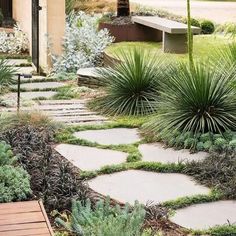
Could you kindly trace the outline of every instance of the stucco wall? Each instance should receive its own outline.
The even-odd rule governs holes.
[[[32,37],[31,28],[31,21],[32,17],[31,10],[31,0],[13,0],[13,17],[20,25],[23,31],[26,32],[30,43],[30,50],[31,48],[31,42],[32,40],[31,35]],[[31,53],[31,50],[30,51]]]
[[[52,54],[60,55],[62,51],[62,43],[65,30],[65,0],[39,0],[40,5],[42,8],[39,15],[39,41],[40,65],[45,71],[49,65],[50,68],[50,59],[48,55],[48,41],[49,39],[52,46],[51,49]],[[32,16],[31,9],[32,5],[31,4],[32,0],[13,0],[13,16],[15,20],[19,23],[22,29],[27,33],[29,39],[30,45],[31,49],[32,34],[31,23]]]

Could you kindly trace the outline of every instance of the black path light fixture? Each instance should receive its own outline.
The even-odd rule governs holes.
[[[39,16],[39,11],[43,9],[42,8],[39,4],[39,0],[32,0],[32,61],[36,68],[38,74],[39,73],[40,73],[39,55],[39,21],[40,23]]]

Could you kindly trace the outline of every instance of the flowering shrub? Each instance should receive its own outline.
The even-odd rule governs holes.
[[[20,25],[15,25],[14,28],[14,32],[12,33],[8,33],[4,31],[1,31],[0,34],[0,53],[18,54],[23,53],[28,51],[28,48],[29,44],[28,39],[26,35],[21,29],[19,26]]]
[[[72,12],[67,18],[66,26],[66,30],[63,43],[64,53],[59,57],[52,54],[53,68],[54,73],[70,72],[75,73],[80,68],[90,67],[95,66],[100,62],[102,55],[106,47],[112,43],[113,39],[109,34],[108,30],[102,30],[98,31],[97,28],[99,17],[98,15],[94,16],[87,15],[83,12],[77,12],[79,13]]]

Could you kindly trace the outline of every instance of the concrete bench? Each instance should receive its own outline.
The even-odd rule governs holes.
[[[163,50],[164,52],[175,53],[186,53],[187,51],[187,30],[188,28],[186,24],[181,23],[163,18],[150,16],[136,16],[132,18],[132,22],[148,27],[153,28],[155,29],[163,32]],[[192,26],[192,30],[193,34],[199,34],[201,31],[201,29],[197,27]]]

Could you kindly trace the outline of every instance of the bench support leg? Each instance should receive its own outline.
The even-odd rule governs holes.
[[[183,53],[187,53],[188,49],[187,48],[187,35],[185,34],[172,34],[164,32],[163,33],[163,51],[166,53],[175,53],[179,54]]]

